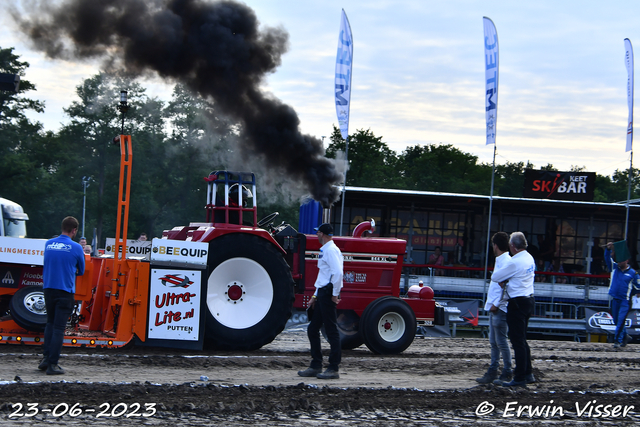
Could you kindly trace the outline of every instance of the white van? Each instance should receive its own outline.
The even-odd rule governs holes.
[[[26,222],[29,218],[20,205],[4,198],[0,198],[0,236],[25,238],[27,234],[26,229]]]

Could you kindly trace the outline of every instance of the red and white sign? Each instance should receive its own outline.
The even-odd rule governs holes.
[[[147,337],[151,339],[160,339],[194,341],[199,339],[200,306],[202,289],[201,280],[201,271],[151,268],[149,317]]]

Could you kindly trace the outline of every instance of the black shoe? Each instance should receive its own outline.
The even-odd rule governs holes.
[[[46,357],[42,359],[38,366],[38,369],[42,371],[46,371],[49,365],[48,358],[46,358]]]
[[[513,375],[512,371],[503,371],[498,379],[501,381],[506,382],[512,381]]]
[[[631,338],[632,337],[628,334],[625,334],[623,341],[620,345],[620,347],[624,347],[630,342]]]
[[[315,377],[322,372],[322,370],[309,367],[309,368],[306,369],[301,371],[298,371],[298,375],[302,377]]]
[[[482,376],[484,377],[476,378],[476,382],[480,383],[481,384],[489,384],[493,382],[497,377],[498,379],[497,371],[488,371]]]
[[[537,382],[537,381],[533,374],[530,374],[526,376],[525,379],[526,384],[529,384]]]
[[[47,375],[60,375],[65,374],[65,372],[59,365],[55,364],[56,365],[48,365],[46,372]]]
[[[527,382],[525,381],[519,381],[513,380],[509,382],[504,382],[499,380],[495,380],[493,384],[498,385],[504,387],[526,387]]]
[[[339,379],[339,372],[329,368],[324,371],[324,372],[317,374],[317,378],[320,379]]]

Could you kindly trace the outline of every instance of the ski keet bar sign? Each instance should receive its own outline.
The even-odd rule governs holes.
[[[546,171],[527,169],[525,172],[525,178],[523,196],[527,198],[551,199],[560,200],[585,201],[593,201],[596,173],[592,172],[568,172]]]

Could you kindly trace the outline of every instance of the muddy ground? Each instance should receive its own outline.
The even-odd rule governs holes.
[[[47,376],[36,369],[39,359],[38,348],[23,346],[0,346],[0,418],[3,425],[254,425],[381,425],[457,426],[462,425],[640,425],[640,369],[639,346],[632,344],[616,352],[610,344],[561,341],[531,341],[534,372],[539,381],[525,388],[513,389],[477,384],[474,379],[486,370],[489,358],[488,340],[478,338],[416,338],[411,347],[399,356],[375,356],[364,346],[344,353],[339,380],[326,381],[297,377],[296,372],[309,364],[308,346],[304,325],[287,329],[272,343],[255,352],[213,352],[205,353],[141,347],[108,350],[64,349],[60,364],[68,371],[64,376]]]

